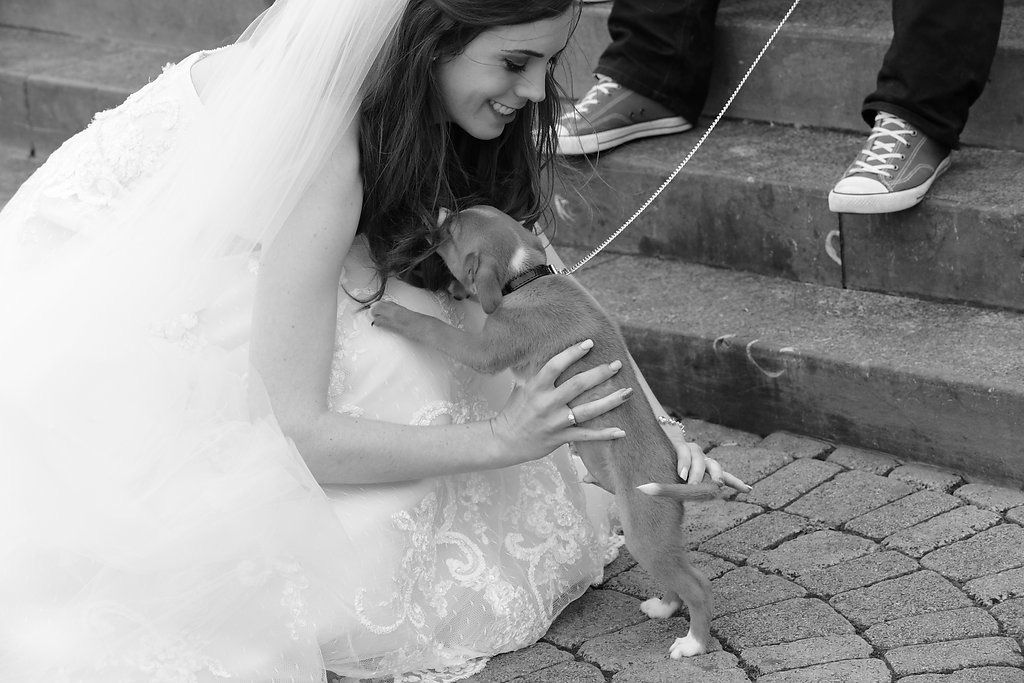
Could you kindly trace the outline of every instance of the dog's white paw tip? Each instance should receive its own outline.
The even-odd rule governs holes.
[[[675,613],[680,604],[669,602],[667,603],[659,598],[651,598],[640,603],[640,609],[649,617],[655,619],[661,619],[670,617]]]
[[[685,637],[676,639],[670,649],[670,657],[676,660],[705,653],[708,649],[690,634]]]

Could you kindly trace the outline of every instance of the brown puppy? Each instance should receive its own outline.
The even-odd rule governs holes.
[[[676,659],[706,652],[709,646],[712,599],[708,581],[689,564],[682,531],[683,501],[716,497],[717,485],[682,485],[676,472],[677,452],[642,395],[627,356],[627,347],[616,325],[593,298],[573,277],[559,274],[544,275],[503,296],[502,290],[513,279],[547,263],[542,241],[505,214],[491,207],[480,206],[462,211],[448,222],[450,237],[438,251],[458,282],[452,285],[454,295],[476,295],[488,317],[480,334],[466,332],[384,300],[370,306],[375,324],[435,348],[477,371],[492,374],[510,367],[518,378],[530,377],[553,356],[585,338],[595,340],[594,348],[560,377],[557,382],[591,367],[621,359],[623,367],[609,382],[616,388],[632,387],[638,397],[588,422],[589,427],[623,427],[626,437],[611,441],[577,443],[577,449],[592,476],[616,496],[630,554],[664,587],[664,597],[645,600],[640,608],[653,619],[670,617],[684,601],[689,611],[690,633],[672,644],[669,655]],[[577,397],[575,405],[610,393],[605,385]]]

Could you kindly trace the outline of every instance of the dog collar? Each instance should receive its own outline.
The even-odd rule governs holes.
[[[535,280],[544,276],[554,274],[555,270],[551,266],[544,264],[530,269],[520,274],[513,278],[504,285],[501,292],[503,296],[507,295]]]

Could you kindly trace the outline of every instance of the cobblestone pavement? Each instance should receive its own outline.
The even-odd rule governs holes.
[[[471,683],[636,683],[657,682],[730,683],[755,680],[764,683],[879,683],[1024,683],[1024,491],[972,481],[952,472],[901,461],[890,456],[777,432],[765,438],[688,419],[688,432],[730,471],[754,486],[752,493],[685,506],[692,561],[711,579],[715,597],[714,651],[682,662],[668,659],[669,645],[688,630],[685,612],[666,620],[650,620],[639,611],[640,600],[658,594],[656,585],[625,551],[606,570],[604,580],[562,613],[541,642],[525,649],[493,658]]]

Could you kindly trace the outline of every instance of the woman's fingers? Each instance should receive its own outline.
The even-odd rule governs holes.
[[[626,433],[621,428],[614,427],[599,429],[592,429],[575,427],[570,429],[565,432],[567,442],[603,441],[619,439],[625,437]]]
[[[585,403],[578,404],[572,408],[576,418],[576,423],[581,424],[585,422],[609,411],[623,404],[632,395],[633,391],[631,388],[626,388],[614,392],[598,399]]]
[[[746,484],[738,478],[731,474],[723,470],[722,469],[721,482],[725,485],[738,491],[744,493],[751,491],[752,487]]]
[[[687,442],[686,446],[690,453],[690,466],[688,474],[684,480],[689,484],[694,484],[699,483],[703,480],[706,470],[706,458],[702,450],[698,444],[691,442]]]
[[[559,376],[574,363],[587,354],[594,345],[593,341],[588,339],[565,350],[555,355],[541,367],[535,375],[535,379],[540,383],[552,385]]]

